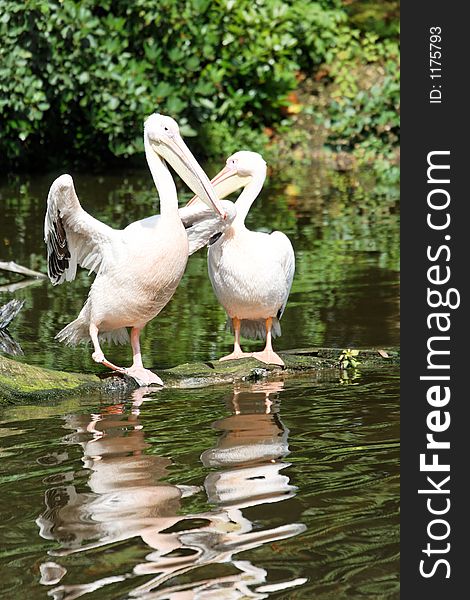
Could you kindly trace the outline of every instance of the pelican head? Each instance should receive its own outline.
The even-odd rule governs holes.
[[[227,159],[225,168],[229,171],[236,171],[239,177],[244,177],[255,176],[261,172],[265,174],[267,166],[261,154],[251,151],[238,151],[232,155]]]
[[[219,209],[217,197],[207,176],[183,140],[181,136],[177,122],[169,116],[154,113],[147,118],[144,125],[144,143],[156,154],[170,164],[194,193],[222,218],[226,215]]]
[[[232,155],[227,159],[225,167],[213,178],[211,182],[216,189],[218,198],[223,198],[242,187],[246,186],[252,178],[259,178],[264,180],[266,176],[267,165],[263,158],[259,153],[250,151],[238,151]]]

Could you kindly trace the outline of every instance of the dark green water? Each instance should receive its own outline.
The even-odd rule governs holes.
[[[215,599],[268,598],[398,598],[398,497],[399,441],[398,371],[370,371],[360,370],[343,379],[293,379],[278,383],[134,393],[133,397],[70,399],[54,405],[0,408],[0,500],[2,519],[0,526],[0,598],[72,598]],[[291,237],[296,251],[297,272],[277,349],[310,346],[398,346],[398,222],[395,190],[382,190],[344,175],[305,173],[273,176],[276,186],[266,190],[251,214],[249,225],[260,230],[282,229]],[[144,360],[158,369],[185,361],[214,359],[230,350],[231,340],[207,279],[204,253],[192,256],[184,280],[170,304],[143,333]],[[52,337],[60,328],[78,314],[91,280],[83,273],[74,283],[53,288],[46,282],[12,290],[13,277],[0,279],[0,305],[14,297],[27,300],[10,331],[23,348],[27,363],[97,372],[88,348],[63,349]],[[29,267],[43,268],[42,220],[50,177],[8,181],[1,184],[0,260],[14,260]],[[146,172],[101,178],[76,175],[77,190],[85,208],[111,225],[120,226],[153,213],[154,194]],[[128,347],[109,350],[109,359],[127,364],[131,358]]]
[[[399,331],[398,277],[399,249],[398,217],[394,190],[378,190],[334,173],[326,174],[308,171],[295,174],[274,173],[270,180],[277,185],[265,190],[250,212],[246,225],[255,229],[269,231],[280,229],[291,238],[296,254],[296,272],[287,309],[282,320],[283,335],[276,343],[276,348],[283,349],[320,345],[334,347],[398,345]],[[225,312],[217,303],[208,278],[205,249],[191,257],[184,277],[175,295],[159,316],[147,325],[141,337],[144,363],[159,368],[196,360],[212,360],[231,350],[232,339],[225,329]],[[57,368],[96,371],[100,369],[92,362],[90,348],[66,349],[54,339],[55,334],[78,314],[86,298],[93,276],[81,269],[75,282],[54,287],[47,281],[11,292],[3,289],[7,281],[0,271],[0,302],[5,303],[13,297],[26,300],[25,307],[9,329],[22,346],[28,362]],[[0,228],[0,260],[13,260],[23,265],[45,270],[43,224],[47,191],[55,175],[14,181],[0,186],[2,217]],[[157,208],[155,191],[149,173],[138,173],[103,177],[75,175],[77,192],[84,208],[96,217],[117,228],[154,213]],[[114,347],[105,353],[114,364],[130,364],[131,355],[129,347]],[[258,348],[256,344],[244,343],[247,348]]]

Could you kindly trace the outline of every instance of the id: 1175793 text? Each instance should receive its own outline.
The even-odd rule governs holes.
[[[432,82],[432,88],[429,93],[429,102],[432,104],[439,104],[442,102],[441,69],[442,48],[441,43],[441,27],[435,26],[429,28],[429,75]]]

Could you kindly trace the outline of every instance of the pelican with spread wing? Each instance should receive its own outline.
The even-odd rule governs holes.
[[[227,159],[225,167],[211,182],[220,199],[243,187],[243,191],[235,202],[236,216],[230,226],[209,245],[208,264],[209,275],[215,294],[227,313],[235,337],[233,352],[219,360],[236,359],[251,355],[262,362],[284,366],[284,362],[272,349],[272,338],[281,334],[280,321],[285,309],[292,283],[295,269],[295,256],[291,242],[283,232],[275,231],[270,234],[252,231],[245,226],[245,220],[252,204],[259,194],[264,184],[266,176],[266,164],[260,154],[248,151],[239,151]],[[263,352],[244,353],[240,346],[240,335],[249,338],[267,340]],[[198,204],[194,197],[188,205]]]
[[[153,114],[146,121],[144,127],[144,144],[147,161],[160,198],[160,214],[131,224],[123,230],[114,229],[94,218],[81,207],[70,175],[63,175],[54,181],[49,191],[45,221],[45,238],[48,254],[48,273],[53,285],[74,280],[78,265],[96,273],[96,277],[90,289],[87,300],[77,318],[58,333],[57,338],[70,345],[92,340],[94,361],[133,377],[140,385],[163,384],[161,379],[143,366],[139,339],[142,328],[159,313],[172,297],[183,275],[189,254],[205,244],[218,230],[223,231],[234,218],[234,211],[229,202],[220,204],[206,175],[182,139],[176,122],[168,116]],[[130,339],[134,360],[130,368],[117,367],[106,359],[100,345],[101,341],[125,343],[129,340],[127,328],[131,328]],[[176,187],[166,163],[167,161],[208,207],[185,207],[179,212]],[[223,212],[227,206],[228,216]]]

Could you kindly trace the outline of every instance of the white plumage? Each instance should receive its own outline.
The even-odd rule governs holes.
[[[225,215],[224,220],[221,220],[220,216],[207,206],[200,203],[185,206],[178,209],[179,216],[185,228],[188,239],[189,249],[189,255],[191,255],[211,242],[212,238],[215,238],[222,234],[231,224],[235,218],[236,214],[235,206],[233,202],[225,200],[219,200],[218,205]],[[154,228],[161,217],[160,215],[154,215],[127,225],[126,231],[135,233],[138,237],[141,233],[145,233],[150,228]]]
[[[162,383],[159,377],[142,367],[139,340],[140,330],[161,311],[173,295],[185,269],[189,253],[188,231],[193,227],[191,246],[192,251],[205,244],[210,237],[226,228],[235,214],[230,202],[225,203],[231,218],[224,220],[214,192],[207,177],[181,138],[176,122],[169,117],[155,114],[147,118],[144,129],[144,142],[147,161],[160,197],[161,214],[132,224],[122,230],[115,230],[94,218],[82,209],[75,191],[72,178],[64,174],[54,181],[49,192],[45,224],[45,237],[48,253],[48,273],[53,285],[74,280],[78,265],[97,273],[86,302],[77,319],[65,327],[57,336],[59,340],[72,344],[91,339],[94,346],[93,359],[111,368],[129,374],[140,384]],[[134,361],[130,369],[122,369],[106,360],[99,344],[101,339],[123,344],[129,339],[127,327],[131,328],[131,341]],[[207,211],[200,206],[181,209],[182,217],[178,210],[176,187],[163,158],[167,160],[207,205]]]
[[[225,168],[211,181],[220,199],[243,185],[244,189],[235,203],[236,217],[230,227],[209,247],[208,256],[209,276],[216,296],[226,311],[235,335],[234,351],[220,360],[234,359],[248,355],[240,349],[239,334],[249,338],[266,339],[266,349],[251,355],[264,362],[284,365],[282,359],[272,350],[271,338],[281,334],[279,321],[285,309],[295,270],[295,256],[291,243],[284,233],[277,231],[270,234],[251,231],[245,227],[245,219],[252,204],[262,189],[266,176],[266,163],[258,153],[240,150],[227,160]]]

